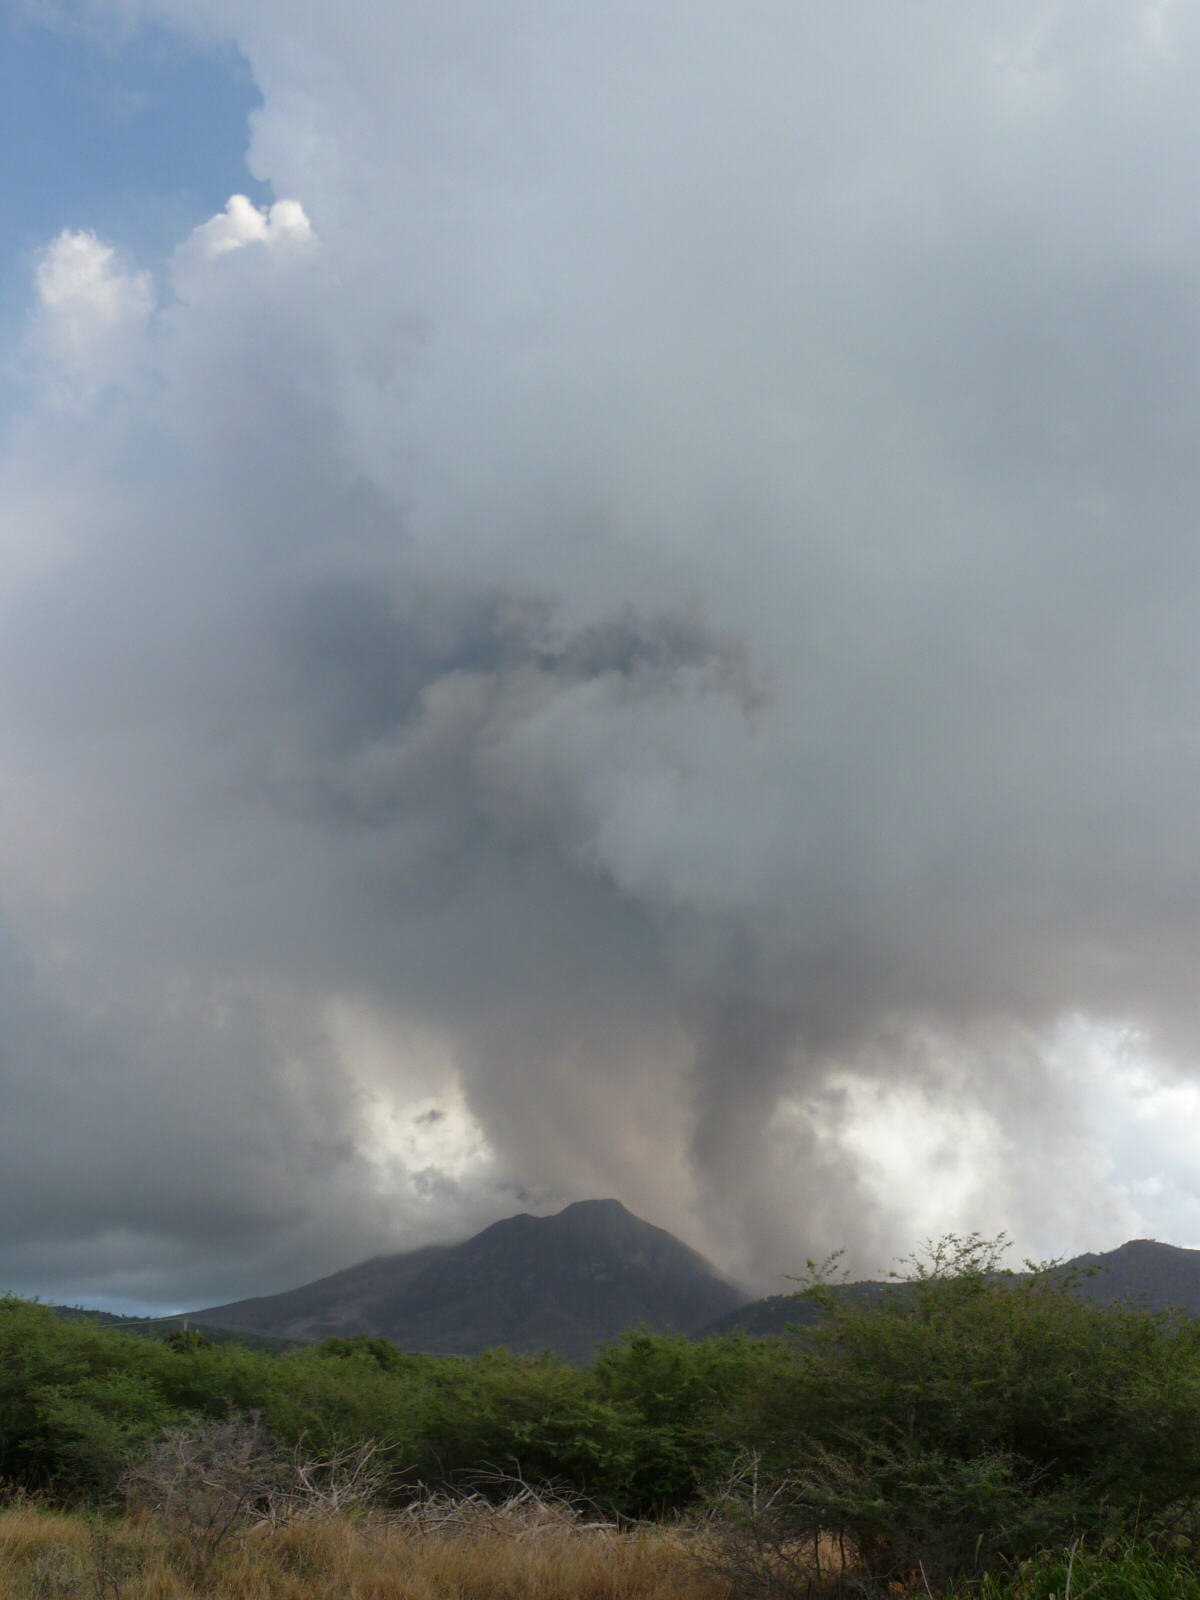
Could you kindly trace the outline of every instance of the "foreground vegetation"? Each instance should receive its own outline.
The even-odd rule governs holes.
[[[0,1511],[0,1600],[451,1600],[742,1600],[757,1596],[830,1600],[839,1593],[871,1593],[873,1586],[853,1561],[821,1571],[781,1572],[748,1587],[715,1564],[706,1526],[622,1529],[581,1524],[567,1514],[544,1521],[500,1518],[471,1525],[425,1528],[418,1519],[334,1516],[306,1520],[266,1534],[258,1527],[221,1547],[199,1566],[188,1542],[144,1517],[101,1519],[23,1506]],[[1200,1591],[1195,1565],[1186,1552],[1159,1549],[1145,1542],[1127,1547],[1067,1547],[938,1591],[941,1600],[1194,1600]],[[889,1600],[928,1600],[935,1593],[920,1570],[884,1587]]]
[[[1200,1323],[1126,1307],[1100,1308],[1076,1298],[1053,1269],[1018,1277],[999,1272],[996,1249],[977,1239],[946,1241],[876,1305],[839,1296],[819,1281],[809,1291],[826,1315],[791,1340],[688,1340],[639,1332],[607,1348],[589,1368],[495,1353],[468,1360],[407,1355],[380,1339],[350,1339],[272,1355],[177,1332],[157,1341],[87,1323],[62,1321],[31,1303],[0,1299],[0,1477],[23,1501],[0,1518],[0,1600],[16,1594],[185,1595],[203,1573],[212,1595],[441,1595],[790,1596],[851,1586],[865,1593],[976,1593],[989,1600],[1200,1595]],[[519,1540],[510,1521],[422,1522],[413,1507],[511,1505],[515,1485],[553,1485],[564,1513]],[[114,1588],[95,1549],[140,1551]],[[60,1540],[61,1582],[28,1551],[47,1538]],[[208,1547],[202,1525],[231,1511],[225,1533]],[[143,1521],[113,1519],[131,1507]]]
[[[678,1539],[646,1532],[609,1535],[562,1526],[519,1537],[511,1530],[423,1532],[412,1526],[329,1518],[281,1529],[271,1537],[237,1541],[198,1574],[189,1566],[188,1553],[151,1525],[122,1520],[98,1529],[77,1516],[50,1515],[25,1509],[0,1512],[0,1600],[224,1600],[442,1600],[496,1600],[500,1596],[524,1600],[730,1600],[729,1584],[704,1574]]]

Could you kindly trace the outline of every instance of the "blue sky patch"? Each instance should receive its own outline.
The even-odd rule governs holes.
[[[269,186],[256,182],[245,167],[249,115],[261,101],[246,61],[234,47],[206,50],[160,27],[144,26],[108,40],[91,31],[51,28],[11,12],[0,16],[0,335],[6,341],[29,302],[31,262],[35,252],[64,228],[90,229],[146,265],[157,266],[191,228],[222,208],[231,192],[247,192],[258,204],[271,198]]]

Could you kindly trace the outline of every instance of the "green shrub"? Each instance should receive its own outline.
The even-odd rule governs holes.
[[[710,1485],[726,1476],[748,1441],[734,1437],[731,1422],[744,1408],[748,1397],[777,1370],[786,1371],[791,1358],[785,1346],[776,1341],[756,1341],[741,1335],[693,1341],[681,1336],[636,1332],[604,1348],[593,1369],[602,1396],[623,1410],[629,1421],[629,1456],[620,1509],[637,1516],[660,1516],[694,1506]]]
[[[991,1559],[1022,1559],[1044,1544],[1168,1527],[1200,1502],[1200,1327],[1185,1319],[1120,1307],[1103,1309],[1078,1299],[1054,1267],[1019,1276],[998,1271],[993,1247],[974,1236],[935,1247],[932,1260],[873,1305],[816,1289],[826,1316],[796,1347],[790,1365],[755,1391],[734,1432],[759,1452],[762,1481],[770,1485],[773,1526],[794,1539],[812,1538],[821,1528],[851,1541],[877,1580],[903,1578],[920,1561],[930,1579],[966,1576]],[[744,1502],[726,1495],[725,1515],[754,1524]]]
[[[1200,1593],[1200,1576],[1191,1550],[1174,1548],[1159,1549],[1144,1541],[1124,1547],[1102,1546],[1093,1550],[1074,1545],[1065,1549],[1041,1551],[1008,1572],[986,1574],[972,1593],[980,1600],[1090,1600],[1195,1600]]]

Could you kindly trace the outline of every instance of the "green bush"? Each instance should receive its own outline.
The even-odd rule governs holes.
[[[108,1493],[130,1451],[153,1436],[172,1419],[172,1408],[144,1364],[137,1342],[116,1338],[89,1324],[65,1325],[44,1308],[8,1297],[0,1298],[0,1478],[32,1488],[54,1490],[79,1499]]]
[[[776,1373],[788,1370],[791,1358],[786,1346],[777,1341],[757,1341],[739,1335],[695,1341],[679,1336],[636,1332],[606,1347],[595,1362],[593,1374],[605,1399],[622,1409],[628,1419],[629,1457],[622,1489],[622,1510],[638,1516],[660,1516],[695,1505],[710,1485],[726,1476],[747,1441],[732,1436],[730,1421],[743,1411],[749,1398]]]
[[[985,1574],[974,1592],[980,1600],[1088,1600],[1195,1600],[1200,1593],[1200,1577],[1189,1549],[1158,1549],[1144,1541],[1124,1547],[1102,1546],[1093,1550],[1079,1547],[1042,1551],[1010,1571]]]
[[[753,1393],[748,1411],[735,1419],[735,1435],[758,1452],[763,1483],[770,1484],[772,1526],[783,1536],[806,1539],[823,1529],[852,1542],[877,1580],[904,1578],[920,1562],[930,1579],[967,1576],[995,1559],[1022,1559],[1044,1544],[1066,1544],[1079,1534],[1111,1538],[1134,1530],[1167,1530],[1200,1503],[1200,1326],[1186,1319],[1122,1307],[1102,1309],[1079,1299],[1053,1266],[1020,1276],[998,1271],[995,1249],[975,1236],[934,1247],[933,1258],[874,1304],[815,1289],[826,1315],[796,1346],[790,1365]],[[726,1497],[726,1514],[747,1519],[746,1498]]]
[[[153,1437],[196,1419],[257,1415],[283,1445],[329,1455],[356,1441],[375,1440],[399,1490],[417,1484],[438,1485],[502,1474],[562,1485],[617,1510],[631,1509],[630,1481],[638,1422],[630,1407],[605,1395],[593,1374],[551,1357],[515,1357],[501,1351],[470,1359],[409,1356],[382,1340],[342,1340],[280,1354],[178,1338],[150,1339],[117,1328],[57,1319],[49,1309],[10,1298],[0,1299],[0,1478],[70,1500],[110,1496],[125,1464]]]

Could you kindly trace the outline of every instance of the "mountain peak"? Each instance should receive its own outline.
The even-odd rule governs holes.
[[[620,1201],[614,1198],[597,1198],[576,1201],[569,1204],[556,1214],[559,1217],[608,1214],[632,1218],[632,1215]]]

